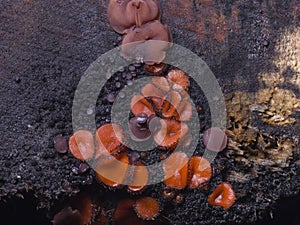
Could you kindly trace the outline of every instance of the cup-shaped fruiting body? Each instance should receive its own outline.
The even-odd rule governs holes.
[[[127,154],[123,153],[116,156],[116,157],[112,156],[103,159],[99,161],[96,167],[96,175],[98,179],[99,180],[106,185],[110,187],[118,187],[124,183],[127,178],[127,173],[129,165],[129,158]]]
[[[69,150],[74,157],[80,160],[87,160],[91,159],[94,155],[95,149],[94,142],[94,138],[91,132],[86,130],[78,130],[70,137],[69,142]]]
[[[134,205],[134,209],[138,216],[140,218],[144,220],[153,220],[158,216],[160,209],[159,203],[156,199],[149,197],[143,197],[141,198],[136,200],[135,204]]]
[[[224,131],[217,127],[212,127],[205,131],[203,135],[203,140],[204,144],[207,149],[215,152],[219,152],[225,149],[227,145],[227,136]]]
[[[149,178],[148,170],[146,166],[141,162],[136,162],[132,168],[131,174],[130,172],[128,178],[129,179],[128,190],[131,192],[138,192],[144,189],[148,182]]]
[[[131,110],[134,115],[137,115],[141,113],[145,113],[148,116],[155,114],[155,112],[152,106],[143,96],[139,95],[136,95],[132,98],[131,103]]]
[[[169,72],[167,76],[168,80],[170,80],[172,84],[172,87],[173,89],[178,91],[186,89],[189,85],[189,79],[188,77],[182,70],[178,69],[174,69],[170,71]]]
[[[164,182],[166,186],[173,188],[179,189],[183,189],[187,186],[188,172],[188,157],[185,153],[181,152],[175,152],[166,159],[163,164],[164,178]]]
[[[170,118],[174,117],[177,121],[187,121],[191,118],[193,110],[189,94],[183,88],[187,88],[189,85],[189,79],[187,75],[179,70],[171,70],[169,74],[171,74],[170,78],[160,77],[155,77],[152,79],[152,83],[146,84],[141,90],[142,95],[151,101],[153,108],[158,112],[165,118]],[[142,107],[145,103],[138,108],[148,111],[149,105],[146,109]]]
[[[227,182],[222,182],[221,184],[217,186],[217,187],[208,198],[208,202],[212,205],[217,206],[221,206],[225,209],[227,209],[231,207],[234,203],[236,199],[235,193],[234,192],[230,184],[226,183]]]
[[[146,23],[159,18],[160,14],[159,6],[158,5],[157,0],[110,0],[108,7],[108,17],[110,24],[115,31],[121,34],[126,33],[128,29],[134,26],[140,27],[142,25]]]
[[[161,63],[165,58],[167,49],[171,46],[171,40],[172,42],[170,31],[168,27],[161,24],[159,20],[155,20],[145,24],[140,27],[133,27],[129,29],[122,42],[121,50],[121,54],[125,59],[132,60],[142,60],[147,64],[154,65],[152,64]]]
[[[154,140],[158,146],[160,146],[168,148],[175,146],[180,140],[188,131],[188,127],[186,123],[183,123],[175,120],[165,119],[161,119],[160,121],[161,127],[154,135]]]
[[[97,129],[96,136],[96,158],[98,158],[104,156],[112,155],[121,152],[125,150],[125,146],[121,143],[125,143],[125,136],[120,126],[116,124],[106,124]]]
[[[202,157],[198,156],[192,156],[189,163],[189,187],[192,188],[196,188],[206,183],[211,179],[212,173],[212,168],[210,162],[206,159]]]

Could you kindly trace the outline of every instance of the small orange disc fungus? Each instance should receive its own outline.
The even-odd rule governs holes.
[[[129,158],[126,153],[118,155],[115,157],[112,156],[106,159],[100,160],[96,168],[96,175],[98,179],[99,180],[106,185],[112,187],[117,187],[123,184],[125,179],[127,178],[127,174],[129,163]]]
[[[152,83],[157,87],[162,90],[166,92],[170,91],[170,86],[168,81],[165,77],[159,76],[161,77],[153,77],[152,79]]]
[[[223,182],[221,184],[217,186],[217,187],[210,196],[209,195],[208,202],[212,205],[217,206],[221,206],[225,209],[227,209],[231,207],[234,203],[236,199],[235,193],[234,192],[230,184]]]
[[[177,108],[177,110],[176,119],[179,121],[187,121],[191,118],[192,114],[192,105],[190,101],[191,100],[184,100],[184,102],[183,100]]]
[[[205,183],[209,181],[212,175],[212,168],[210,162],[206,159],[202,157],[198,156],[194,156],[190,158],[189,169],[190,174],[189,181],[189,187],[192,188],[196,188]]]
[[[182,99],[180,94],[179,93],[175,91],[171,91],[168,95],[165,102],[164,103],[162,110],[162,115],[167,118],[173,117],[177,111],[177,109]]]
[[[98,128],[98,129],[96,133],[96,141],[97,145],[96,154],[96,158],[100,157],[101,156],[107,156],[107,153],[111,154],[115,154],[120,152],[125,149],[123,145],[122,144],[124,141],[125,137],[121,127],[119,125],[115,124],[106,124]]]
[[[142,93],[144,97],[151,97],[149,98],[153,97],[160,98],[164,99],[165,95],[164,93],[155,86],[152,84],[147,84],[141,89],[141,93]]]
[[[160,209],[159,203],[156,199],[149,197],[142,197],[136,201],[134,205],[134,209],[138,216],[140,218],[144,220],[153,220],[158,216]]]
[[[164,183],[169,187],[175,188],[178,189],[183,189],[185,188],[187,184],[188,172],[188,157],[185,153],[181,152],[176,152],[172,154],[164,161],[163,165],[164,177]]]
[[[148,115],[146,116],[149,116],[153,114],[155,114],[154,110],[152,106],[143,96],[139,95],[136,95],[132,98],[131,103],[131,110],[134,115],[139,115],[137,114],[144,113]]]
[[[188,127],[187,124],[179,122],[175,120],[160,119],[161,126],[161,130],[160,128],[154,135],[154,139],[156,143],[160,146],[165,147],[171,147],[175,145],[179,142],[180,138],[184,136],[188,131]]]
[[[178,90],[178,91],[186,89],[189,85],[189,79],[188,77],[182,70],[178,69],[174,69],[170,71],[167,76],[168,80],[171,81],[172,87],[174,90]]]
[[[129,178],[130,179],[130,183],[128,186],[128,190],[133,192],[137,192],[142,190],[147,185],[149,177],[148,171],[146,166],[141,162],[138,162],[134,165],[133,170]]]
[[[95,148],[94,145],[94,138],[91,132],[86,130],[78,130],[70,137],[69,142],[69,149],[72,155],[76,158],[80,160],[87,160],[91,159],[94,155]]]

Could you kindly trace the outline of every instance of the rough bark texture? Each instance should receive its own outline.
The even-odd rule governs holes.
[[[227,169],[224,178],[234,184],[240,199],[231,211],[210,210],[200,213],[198,205],[208,206],[202,194],[186,193],[185,203],[176,208],[169,216],[173,224],[221,224],[227,221],[234,223],[253,222],[272,211],[279,198],[295,196],[300,190],[299,169],[299,137],[298,132],[300,128],[300,2],[296,0],[287,1],[273,0],[250,1],[242,0],[221,1],[209,0],[161,0],[160,4],[163,12],[162,19],[171,29],[174,43],[184,46],[199,55],[210,67],[218,79],[226,99],[228,118],[229,151],[222,161]],[[1,126],[0,133],[0,200],[4,203],[7,199],[31,195],[36,197],[35,202],[39,208],[50,208],[56,199],[73,195],[86,185],[93,174],[75,175],[74,170],[80,163],[68,154],[63,156],[55,152],[52,139],[59,134],[67,138],[72,134],[71,111],[74,92],[82,74],[96,58],[119,44],[120,38],[109,26],[106,15],[108,0],[90,0],[86,1],[72,0],[2,0],[0,4],[0,103]]]

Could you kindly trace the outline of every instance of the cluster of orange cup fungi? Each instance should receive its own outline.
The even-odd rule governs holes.
[[[177,189],[183,189],[187,187],[192,188],[197,188],[202,185],[207,183],[210,179],[212,175],[212,169],[211,165],[208,160],[202,157],[198,156],[193,156],[189,159],[185,153],[181,152],[174,152],[170,157],[166,159],[163,165],[164,175],[165,176],[164,183],[169,187]]]
[[[192,107],[187,90],[189,86],[189,80],[188,76],[178,69],[173,69],[165,76],[153,77],[151,83],[146,84],[141,90],[141,94],[138,94],[133,97],[131,103],[131,110],[135,117],[130,121],[129,126],[133,140],[140,141],[147,140],[148,136],[152,136],[155,143],[159,146],[172,151],[179,141],[188,135],[188,126],[185,122],[189,120],[192,115]],[[123,186],[126,182],[128,191],[133,192],[138,192],[144,189],[148,182],[149,176],[147,168],[142,161],[134,161],[128,156],[127,152],[128,148],[124,144],[127,137],[120,126],[116,124],[106,124],[97,129],[95,136],[89,131],[85,130],[80,130],[74,133],[69,140],[69,148],[74,157],[80,160],[87,161],[92,159],[97,161],[96,172],[97,177],[104,185],[115,188]],[[193,156],[189,159],[185,152],[174,152],[174,153],[163,162],[164,182],[167,187],[178,189],[183,189],[187,187],[194,189],[206,184],[211,178],[213,172],[210,162],[205,158],[198,156]],[[227,208],[235,202],[235,196],[230,184],[223,183],[217,188],[208,199],[210,204]],[[225,148],[227,141],[226,135],[218,128],[211,128],[204,133],[204,144],[213,151],[221,151]],[[159,122],[159,126],[151,130],[151,118],[158,118]],[[212,142],[211,136],[216,139],[221,139],[217,142]],[[151,132],[145,132],[148,128]],[[149,124],[144,126],[143,122]]]
[[[157,145],[168,148],[175,146],[181,138],[185,136],[188,132],[188,125],[183,121],[188,121],[192,115],[192,107],[189,96],[186,90],[189,85],[189,78],[184,72],[178,69],[173,69],[168,73],[166,77],[161,76],[152,78],[152,82],[144,86],[141,90],[141,94],[138,94],[133,97],[131,103],[131,110],[134,115],[137,116],[144,112],[148,117],[155,116],[160,118],[160,129],[153,134],[153,138]]]
[[[108,17],[111,27],[118,33],[124,35],[121,48],[121,55],[127,59],[133,59],[140,58],[144,59],[144,62],[148,64],[153,64],[162,62],[166,55],[165,51],[170,47],[170,43],[172,40],[169,28],[160,22],[160,11],[157,0],[110,0],[108,7]],[[163,41],[158,43],[152,42],[150,41]]]
[[[122,143],[124,142],[125,136],[120,126],[116,124],[106,124],[97,129],[95,137],[90,131],[84,130],[76,131],[69,140],[69,149],[73,156],[78,159],[84,161],[95,160],[97,161],[96,172],[97,177],[101,182],[110,187],[120,187],[124,182],[128,183],[127,189],[133,192],[141,191],[147,184],[148,180],[148,173],[147,169],[141,161],[134,162],[130,162],[130,158],[126,153],[127,148]],[[130,164],[136,165],[130,168]]]

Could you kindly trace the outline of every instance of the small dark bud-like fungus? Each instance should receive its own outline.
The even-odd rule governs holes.
[[[151,133],[149,129],[147,121],[148,121],[148,117],[147,114],[143,113],[141,113],[129,120],[130,135],[132,140],[140,142],[140,141],[144,141],[149,139],[151,135]]]

